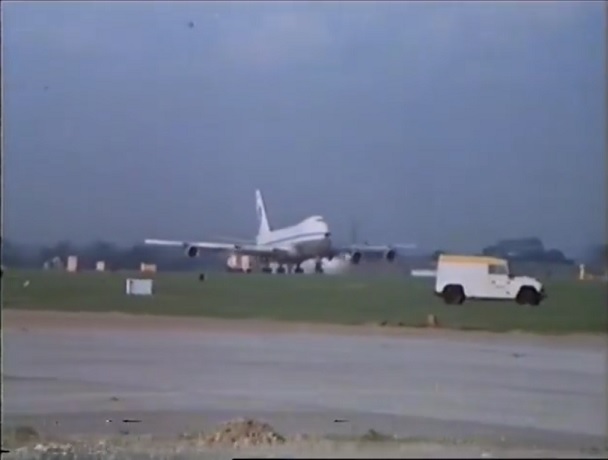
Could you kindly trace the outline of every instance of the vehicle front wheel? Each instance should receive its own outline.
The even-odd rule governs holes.
[[[516,297],[516,302],[521,305],[526,305],[536,306],[540,303],[541,297],[537,290],[529,286],[525,286],[521,288]]]

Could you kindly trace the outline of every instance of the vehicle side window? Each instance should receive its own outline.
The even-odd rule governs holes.
[[[491,265],[488,265],[488,273],[492,275],[504,275],[508,273],[506,267],[502,265],[493,264],[489,264]]]

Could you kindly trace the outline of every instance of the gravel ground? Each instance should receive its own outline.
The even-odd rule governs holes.
[[[528,335],[396,330],[361,326],[284,325],[268,322],[133,317],[113,314],[101,315],[3,311],[3,438],[10,451],[4,458],[183,458],[232,458],[236,456],[288,457],[501,458],[606,458],[606,339],[600,336],[538,337]],[[142,422],[126,426],[105,423],[105,419],[142,418]],[[223,421],[247,416],[253,425],[221,425]],[[30,431],[14,432],[18,425],[31,427]]]

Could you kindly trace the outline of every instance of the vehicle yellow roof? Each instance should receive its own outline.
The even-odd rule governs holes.
[[[445,263],[468,264],[476,264],[493,265],[498,264],[502,265],[508,262],[504,259],[494,257],[484,256],[458,255],[440,255],[439,262]]]

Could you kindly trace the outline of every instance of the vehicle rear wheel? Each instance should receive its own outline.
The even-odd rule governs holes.
[[[456,285],[449,285],[444,288],[442,296],[446,304],[451,304],[453,305],[457,304],[461,304],[464,302],[465,298],[464,292],[462,286]]]

